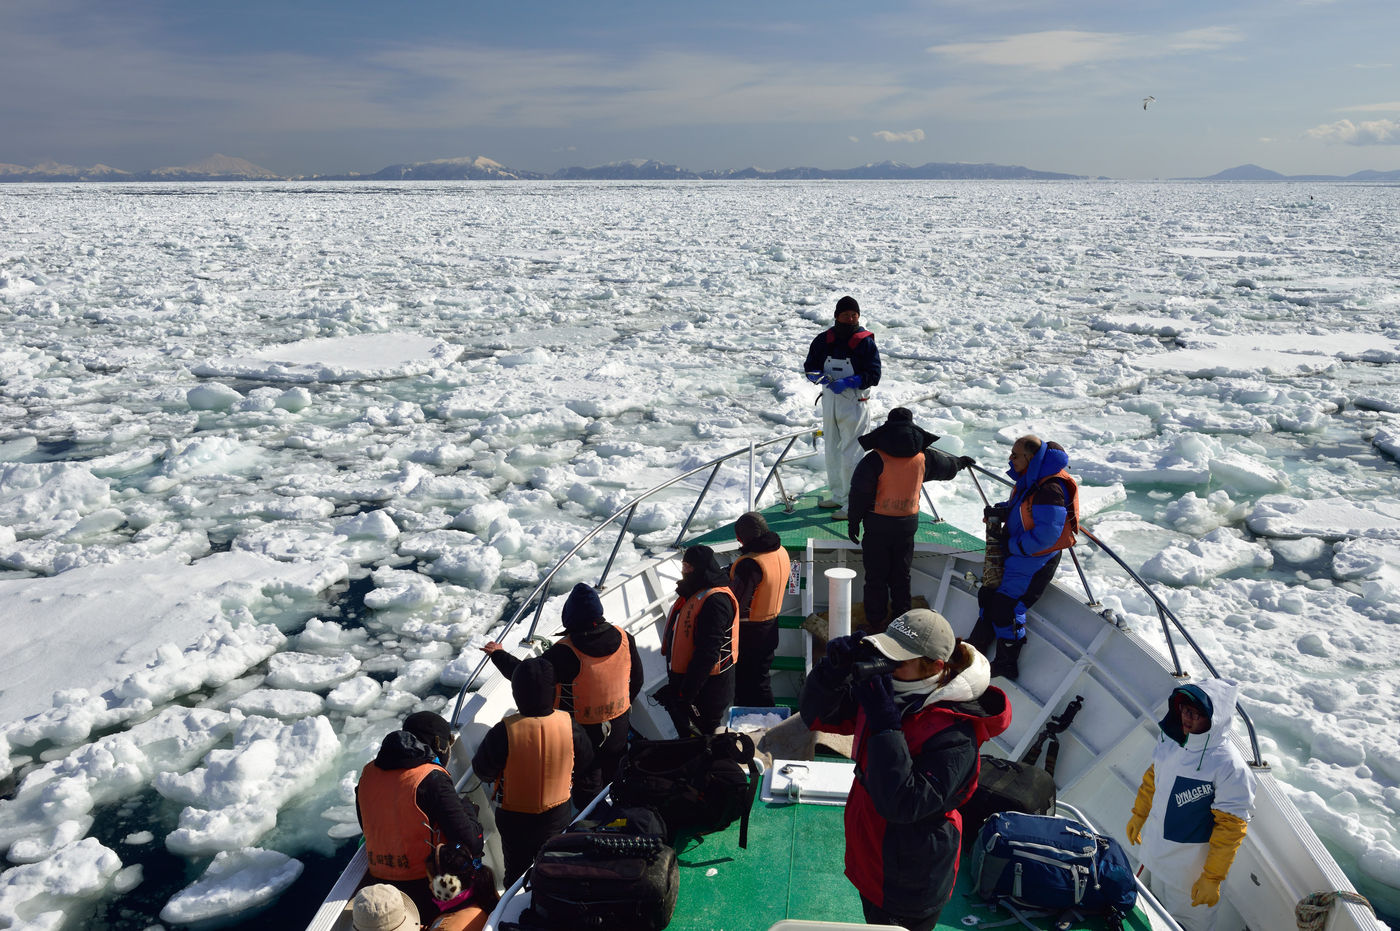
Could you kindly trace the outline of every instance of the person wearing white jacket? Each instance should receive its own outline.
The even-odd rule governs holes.
[[[1145,771],[1126,830],[1129,843],[1141,846],[1141,861],[1150,871],[1149,886],[1156,897],[1186,931],[1213,931],[1218,911],[1220,887],[1245,836],[1254,801],[1255,779],[1242,756],[1228,738],[1234,715],[1238,683],[1227,679],[1210,679],[1176,688],[1172,691],[1151,765]]]

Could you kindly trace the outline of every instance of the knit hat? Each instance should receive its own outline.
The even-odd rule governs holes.
[[[451,746],[453,738],[451,729],[447,721],[437,714],[429,711],[420,711],[410,715],[404,720],[402,728],[421,740],[436,752],[443,753]]]
[[[735,523],[735,529],[737,538],[744,543],[753,541],[769,530],[766,520],[760,512],[750,511],[740,516]]]
[[[950,625],[942,615],[929,609],[913,609],[890,621],[885,632],[865,638],[863,642],[870,644],[886,657],[897,662],[902,662],[922,657],[934,660],[947,661],[952,655],[956,640]]]
[[[888,423],[906,422],[913,423],[913,412],[907,408],[901,407],[892,408],[888,413],[887,418]]]
[[[352,925],[355,931],[407,931],[420,927],[421,919],[416,906],[410,897],[392,885],[386,884],[378,884],[364,887],[355,897],[352,908]]]
[[[603,619],[603,606],[597,593],[589,584],[580,582],[571,591],[562,609],[562,623],[567,632],[587,630]]]
[[[837,301],[835,311],[835,316],[838,317],[843,313],[849,311],[853,311],[859,314],[860,308],[856,299],[848,295],[842,297]]]
[[[523,661],[516,669],[511,678],[512,693],[518,710],[527,717],[541,717],[549,714],[554,708],[555,675],[552,663],[541,657],[534,657]]]
[[[682,562],[690,565],[699,571],[709,571],[718,565],[713,549],[705,545],[695,545],[686,549],[682,558]]]

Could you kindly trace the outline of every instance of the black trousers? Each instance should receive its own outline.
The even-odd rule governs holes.
[[[926,915],[914,917],[895,915],[875,905],[862,894],[861,899],[866,923],[874,925],[880,924],[897,926],[912,931],[932,931],[937,924],[943,906]]]
[[[979,617],[968,639],[975,648],[986,655],[994,642],[1005,631],[1020,635],[1003,638],[1021,640],[1025,639],[1024,614],[1044,593],[1058,569],[1062,552],[1058,552],[1032,576],[1024,593],[1015,598],[1004,594],[996,587],[985,586],[978,591]]]
[[[619,764],[626,751],[630,717],[630,709],[610,721],[597,724],[580,725],[594,747],[594,764],[590,770],[575,773],[571,798],[576,808],[582,811],[599,791],[614,778]]]
[[[694,703],[699,716],[693,715],[674,700],[667,709],[680,737],[690,736],[691,723],[701,734],[711,734],[716,731],[733,701],[735,692],[736,668],[731,666],[727,671],[708,677]],[[677,696],[683,676],[672,672],[669,676],[672,694]]]
[[[911,603],[911,570],[915,535],[918,524],[918,516],[892,517],[869,513],[863,520],[862,553],[864,568],[864,609],[868,627],[871,633],[884,631],[890,619],[909,611]]]
[[[741,621],[733,705],[755,707],[772,707],[771,666],[779,641],[779,627],[777,618],[764,621]]]
[[[572,807],[569,801],[540,813],[524,813],[500,809],[496,810],[496,822],[502,845],[504,860],[504,885],[509,886],[531,866],[541,846],[549,837],[562,831],[572,819]]]

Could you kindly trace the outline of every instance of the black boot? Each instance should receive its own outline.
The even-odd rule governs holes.
[[[995,658],[991,661],[991,676],[1017,680],[1019,673],[1019,655],[1025,644],[1024,638],[1019,640],[998,639],[997,644],[997,650]]]

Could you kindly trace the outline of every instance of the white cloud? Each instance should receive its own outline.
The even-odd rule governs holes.
[[[1400,145],[1400,122],[1389,120],[1365,121],[1357,123],[1344,119],[1334,123],[1318,126],[1306,131],[1305,136],[1331,144],[1368,145]]]
[[[885,142],[919,142],[924,140],[926,136],[922,129],[915,129],[903,132],[894,132],[883,130],[872,133],[872,136]]]
[[[1357,105],[1339,108],[1339,112],[1400,112],[1400,101],[1394,102]]]
[[[1055,30],[1007,36],[989,41],[945,44],[929,47],[928,52],[986,65],[1028,68],[1033,70],[1054,71],[1074,66],[1129,59],[1157,58],[1175,54],[1216,50],[1243,41],[1244,35],[1230,27],[1209,27],[1158,37],[1119,33]]]
[[[855,136],[848,136],[849,141],[853,143],[859,143],[859,138]]]

